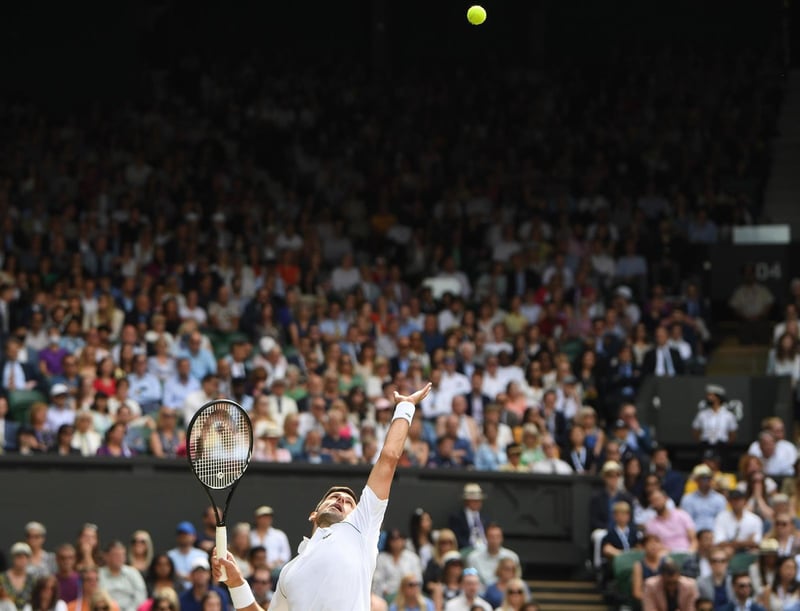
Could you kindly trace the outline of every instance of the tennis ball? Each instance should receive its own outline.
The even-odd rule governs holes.
[[[474,25],[479,25],[483,23],[486,19],[487,15],[486,10],[482,6],[478,5],[473,5],[468,9],[467,14],[467,18],[470,23]]]

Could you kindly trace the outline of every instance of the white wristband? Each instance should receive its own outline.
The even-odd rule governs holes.
[[[392,420],[393,421],[399,418],[405,419],[411,425],[416,409],[414,404],[409,401],[401,401],[395,408],[394,414]]]
[[[229,588],[232,604],[236,610],[243,609],[248,607],[256,602],[251,589],[248,583],[244,582],[242,585]]]

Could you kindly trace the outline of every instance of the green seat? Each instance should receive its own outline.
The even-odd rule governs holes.
[[[758,556],[751,553],[744,552],[740,553],[737,553],[732,556],[729,563],[729,573],[734,574],[741,572],[747,571],[750,565],[757,560]]]
[[[686,561],[692,554],[685,552],[674,552],[670,554],[670,558],[672,558],[675,562],[679,568],[683,566]]]
[[[634,565],[644,557],[644,552],[641,550],[631,550],[618,555],[613,559],[613,572],[615,583],[615,589],[620,601],[630,601],[632,594],[632,570]]]
[[[22,424],[28,422],[28,415],[30,408],[34,403],[41,402],[46,402],[46,398],[41,392],[34,390],[13,390],[8,393],[9,415],[12,420]]]

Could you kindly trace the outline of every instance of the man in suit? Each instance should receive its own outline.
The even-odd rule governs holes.
[[[19,357],[21,346],[20,342],[14,337],[7,339],[5,346],[5,354],[0,364],[0,387],[9,392],[17,390],[29,390],[36,389],[39,385],[40,381],[35,369],[27,363],[20,362]]]
[[[725,549],[715,547],[710,556],[711,574],[697,578],[697,583],[699,594],[702,598],[707,598],[713,601],[716,607],[720,607],[724,604],[732,603],[735,599],[732,577],[728,573],[729,558]]]
[[[685,364],[678,350],[669,347],[668,342],[669,338],[668,329],[664,326],[659,326],[655,332],[655,346],[645,354],[642,365],[642,376],[654,375],[660,377],[673,377],[677,375],[682,375],[685,371]]]
[[[529,289],[538,289],[541,283],[541,279],[534,269],[526,268],[524,254],[519,252],[512,255],[510,268],[506,275],[506,296],[507,300],[511,300],[514,296],[523,297]]]
[[[754,601],[753,583],[747,571],[734,574],[732,578],[734,597],[734,601],[718,607],[719,611],[766,611],[766,608]]]
[[[19,424],[13,421],[7,419],[8,409],[8,399],[4,396],[0,396],[0,454],[17,450],[17,435]]]
[[[463,505],[462,509],[450,515],[447,526],[456,534],[459,549],[486,545],[485,529],[489,522],[481,512],[485,495],[478,483],[466,483],[463,489],[462,497]]]
[[[483,423],[483,417],[486,407],[492,402],[490,397],[482,392],[483,376],[482,370],[477,369],[471,374],[470,385],[470,391],[464,395],[467,402],[467,415],[471,416],[479,423]]]
[[[608,461],[602,466],[601,473],[605,486],[602,491],[592,496],[590,500],[590,526],[591,530],[606,529],[614,529],[612,518],[612,506],[617,502],[621,501],[627,503],[632,511],[634,502],[633,496],[620,487],[620,479],[622,475],[622,467],[617,461]]]
[[[687,610],[694,610],[695,601],[699,598],[697,585],[694,579],[682,576],[678,566],[673,559],[668,557],[663,560],[659,569],[659,574],[646,580],[644,586],[642,608],[648,611],[667,611],[672,609]]]

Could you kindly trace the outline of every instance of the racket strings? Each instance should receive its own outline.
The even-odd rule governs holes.
[[[251,423],[246,413],[230,405],[220,404],[210,406],[197,415],[189,434],[188,446],[190,453],[191,464],[199,480],[208,487],[214,489],[222,489],[231,486],[243,473],[249,462],[250,435]]]

